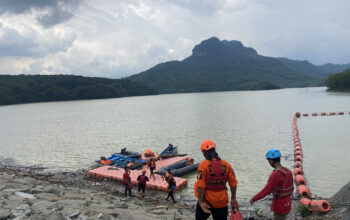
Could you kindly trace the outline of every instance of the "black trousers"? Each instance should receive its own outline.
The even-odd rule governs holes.
[[[140,192],[142,189],[142,193],[146,193],[145,192],[146,185],[144,184],[139,183],[138,186],[138,191]]]
[[[209,214],[204,212],[200,206],[198,202],[197,203],[195,218],[197,220],[204,220],[208,219],[210,215],[212,215],[213,219],[214,220],[227,220],[228,214],[228,208],[227,206],[222,208],[210,208],[211,214]]]
[[[169,198],[170,196],[171,198],[175,204],[176,202],[173,196],[173,190],[171,190],[169,189],[168,195],[166,199],[167,201]]]
[[[131,187],[130,189],[129,184],[124,184],[125,188],[125,197],[127,197],[127,192],[129,192],[129,196],[131,196]]]

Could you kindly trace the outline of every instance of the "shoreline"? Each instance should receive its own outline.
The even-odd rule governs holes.
[[[179,191],[175,193],[176,204],[165,201],[166,193],[153,190],[146,190],[145,198],[141,198],[138,194],[136,188],[133,188],[133,197],[124,198],[124,189],[122,185],[115,182],[92,178],[86,174],[90,168],[78,170],[73,172],[46,172],[44,167],[32,166],[20,166],[0,164],[0,187],[1,191],[0,202],[0,219],[114,219],[142,219],[146,220],[165,219],[194,219],[195,214],[196,200],[186,197]],[[267,197],[253,206],[249,206],[249,201],[243,201],[239,200],[242,214],[248,219],[268,219],[271,215],[270,208],[271,198]],[[292,210],[287,219],[302,219],[298,210],[299,204],[299,199],[295,198],[292,202]],[[303,219],[341,219],[332,210],[330,213],[321,215],[315,214]]]

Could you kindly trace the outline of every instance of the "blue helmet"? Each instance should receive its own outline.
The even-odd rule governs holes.
[[[279,150],[277,149],[270,149],[266,154],[266,159],[271,159],[280,158],[281,156],[281,154]]]

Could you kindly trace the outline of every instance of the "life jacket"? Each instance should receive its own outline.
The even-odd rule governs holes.
[[[284,167],[280,168],[282,169],[276,169],[276,171],[278,171],[282,173],[284,177],[284,178],[283,182],[281,186],[277,186],[272,192],[274,198],[277,199],[286,197],[290,196],[293,192],[294,191],[293,178],[292,172],[288,169]]]
[[[218,191],[227,190],[226,185],[227,180],[228,182],[228,177],[226,173],[223,169],[221,165],[221,161],[219,160],[212,160],[211,163],[211,167],[210,174],[209,174],[205,177],[206,185],[206,190],[213,191]]]
[[[100,163],[104,165],[108,165],[112,163],[112,161],[110,160],[105,161],[107,160],[100,160]]]
[[[145,175],[141,175],[139,181],[140,184],[146,184],[146,176]]]
[[[123,176],[123,178],[122,183],[125,184],[129,184],[131,180],[130,176],[128,174],[124,173]]]

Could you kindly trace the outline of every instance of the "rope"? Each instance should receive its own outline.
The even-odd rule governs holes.
[[[337,208],[345,206],[350,206],[350,203],[340,203],[336,204],[331,204],[332,209],[333,208]]]

